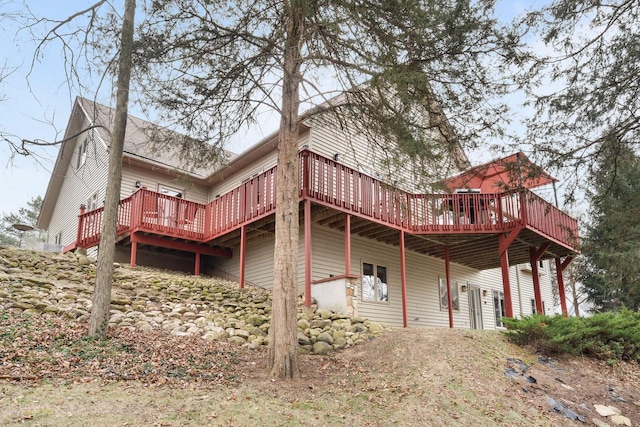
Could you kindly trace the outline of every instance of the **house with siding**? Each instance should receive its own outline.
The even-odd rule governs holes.
[[[302,124],[299,141],[301,226],[299,244],[298,283],[307,303],[367,317],[392,326],[432,326],[493,329],[502,327],[501,317],[523,317],[539,311],[552,315],[557,298],[566,314],[562,272],[578,251],[577,222],[531,189],[552,185],[555,179],[544,173],[523,176],[522,170],[534,167],[522,153],[469,169],[466,155],[456,146],[449,160],[430,166],[448,170],[450,178],[439,183],[443,191],[429,192],[417,177],[424,166],[407,161],[393,165],[374,150],[363,135],[354,135],[329,120],[307,119]],[[118,261],[221,276],[270,289],[273,276],[277,135],[268,136],[239,155],[223,155],[223,163],[206,168],[191,168],[170,146],[159,151],[149,140],[150,124],[130,116],[126,133],[116,255]],[[48,230],[48,243],[60,245],[63,251],[84,248],[93,253],[97,252],[107,177],[107,155],[113,110],[82,98],[77,98],[43,203],[38,227]],[[444,129],[439,135],[451,135],[451,129]]]

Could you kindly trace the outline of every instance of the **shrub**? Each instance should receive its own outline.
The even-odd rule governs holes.
[[[568,353],[574,355],[581,354],[609,361],[614,360],[634,360],[640,362],[640,313],[625,309],[618,312],[597,314],[591,317],[583,318],[535,315],[521,319],[503,319],[509,329],[506,334],[512,341],[520,345],[529,345],[537,351],[552,354]]]

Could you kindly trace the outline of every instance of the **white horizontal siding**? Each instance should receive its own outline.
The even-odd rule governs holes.
[[[259,160],[254,162],[249,166],[243,168],[237,172],[224,177],[222,181],[216,184],[209,189],[209,201],[215,200],[216,196],[220,196],[238,187],[245,181],[276,166],[277,162],[277,152],[274,148],[269,154],[264,156]],[[300,137],[298,145],[300,149],[308,143],[309,134],[306,133]]]
[[[426,164],[420,164],[406,156],[398,156],[398,150],[393,147],[393,143],[387,142],[384,149],[379,146],[379,141],[368,141],[364,135],[349,131],[332,124],[332,120],[313,120],[310,139],[308,144],[311,150],[326,157],[331,158],[338,154],[340,163],[375,177],[406,191],[420,193],[426,190],[425,183],[430,183],[459,172],[459,170],[444,166],[434,161]],[[434,134],[434,145],[442,136]]]
[[[177,177],[139,168],[129,165],[123,165],[122,183],[121,190],[121,198],[125,198],[130,196],[137,191],[136,182],[139,181],[141,186],[153,191],[159,191],[160,187],[170,187],[181,191],[185,200],[191,201],[204,204],[208,203],[208,187],[191,182],[184,176]]]
[[[407,306],[408,322],[409,326],[449,327],[448,310],[440,310],[439,297],[439,277],[445,278],[445,266],[443,260],[409,251],[406,251]],[[352,256],[352,274],[361,274],[362,261],[388,267],[388,282],[389,302],[379,303],[362,301],[361,288],[359,292],[358,311],[360,315],[394,326],[402,326],[402,308],[399,247],[385,244],[356,236],[352,236],[351,246]],[[470,328],[469,299],[469,292],[462,292],[462,286],[473,286],[481,288],[483,325],[487,329],[495,329],[495,317],[493,304],[492,291],[503,291],[501,269],[479,271],[451,262],[451,278],[452,286],[458,285],[460,309],[454,312],[454,327]],[[312,229],[312,249],[313,269],[312,280],[319,280],[344,273],[344,233],[314,225]],[[523,310],[525,315],[530,315],[530,298],[533,298],[533,287],[531,275],[527,277],[520,273],[519,285],[523,298]],[[541,287],[547,311],[552,310],[551,282],[548,274],[542,274],[541,279]],[[512,300],[515,315],[519,315],[518,286],[515,275],[516,265],[510,268]]]
[[[78,217],[80,205],[85,204],[93,194],[98,193],[98,205],[104,200],[108,174],[108,155],[102,142],[97,138],[89,138],[90,142],[88,147],[86,161],[82,166],[76,168],[78,157],[78,150],[79,144],[75,144],[73,155],[66,172],[56,204],[53,211],[48,231],[48,238],[47,243],[53,243],[56,235],[62,231],[62,245],[65,246],[75,242],[77,235]],[[78,137],[78,142],[82,142],[89,134]],[[86,122],[81,125],[85,127],[90,124]]]

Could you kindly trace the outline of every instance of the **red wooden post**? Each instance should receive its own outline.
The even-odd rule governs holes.
[[[408,328],[407,300],[407,293],[406,272],[405,249],[405,235],[403,229],[400,232],[400,268],[401,278],[402,300],[403,323],[403,327]]]
[[[195,255],[195,263],[194,274],[195,276],[199,276],[200,274],[201,258],[201,254],[200,252],[196,252]]]
[[[239,283],[239,288],[244,288],[245,280],[245,268],[246,246],[246,227],[243,225],[241,228],[240,252]]]
[[[506,317],[513,318],[513,310],[511,293],[509,269],[508,253],[508,249],[510,245],[515,239],[522,229],[516,229],[507,234],[499,234],[499,252],[501,264],[503,287],[503,291],[505,303],[505,313]]]
[[[307,150],[303,150],[301,154],[302,155],[303,183],[302,181],[301,195],[309,196],[311,192],[310,189],[310,179],[311,169],[310,165],[311,161],[310,156],[310,152]]]
[[[308,199],[304,199],[304,230],[305,252],[305,265],[304,269],[305,293],[305,305],[310,308],[311,304],[311,201]]]
[[[547,243],[539,248],[530,247],[530,261],[532,272],[536,310],[537,313],[544,314],[540,286],[538,262],[544,254],[549,247],[551,243]]]
[[[566,268],[573,259],[573,257],[567,257],[564,262],[561,262],[560,257],[555,257],[556,273],[557,277],[559,294],[561,305],[562,313],[564,317],[568,317],[568,312],[566,304],[566,299],[563,273]],[[579,314],[579,307],[574,307],[575,314],[578,318]]]
[[[448,246],[444,246],[445,264],[445,273],[447,292],[448,313],[449,319],[449,327],[452,328],[454,327],[453,313],[452,300],[451,286],[450,267],[449,250]]]
[[[345,236],[345,274],[350,276],[351,272],[351,227],[350,214],[345,214],[345,232],[344,230]]]
[[[536,312],[538,314],[544,314],[543,310],[539,276],[538,265],[538,260],[535,255],[536,251],[536,248],[530,246],[530,262],[532,274]]]
[[[83,216],[87,207],[83,204],[81,204],[80,207],[80,212],[78,218],[78,225],[77,234],[76,245],[81,248],[81,243],[83,236],[84,217]]]
[[[132,233],[130,238],[131,240],[131,245],[130,264],[133,268],[134,267],[136,266],[137,258],[137,243],[136,236],[138,236],[134,233]]]

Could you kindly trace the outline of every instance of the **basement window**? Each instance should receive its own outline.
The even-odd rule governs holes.
[[[439,285],[440,307],[441,310],[448,310],[448,296],[446,278],[439,278]],[[459,301],[458,282],[451,282],[452,304],[452,309],[455,311],[459,311]]]
[[[388,302],[388,297],[387,272],[387,267],[382,266],[364,262],[362,264],[362,301],[379,302]]]

